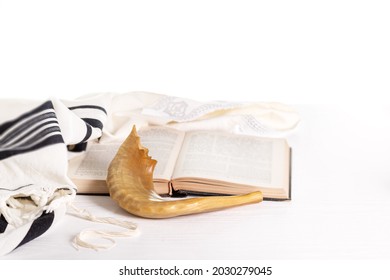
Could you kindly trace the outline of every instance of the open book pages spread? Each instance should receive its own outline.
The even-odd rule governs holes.
[[[210,131],[190,131],[186,132],[164,127],[149,127],[138,131],[142,145],[148,149],[151,157],[158,161],[153,174],[155,189],[161,195],[170,194],[174,191],[180,190],[193,194],[242,194],[261,189],[265,199],[283,200],[290,199],[291,192],[290,187],[290,149],[285,139],[237,135],[224,132]],[[114,156],[121,143],[102,143],[89,144],[87,151],[70,161],[69,175],[78,187],[78,193],[107,193],[105,182],[108,166]]]

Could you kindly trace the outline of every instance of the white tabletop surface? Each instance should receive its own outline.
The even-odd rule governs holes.
[[[140,260],[157,259],[273,259],[277,260],[292,259],[372,259],[390,258],[390,165],[388,161],[390,153],[390,106],[381,104],[367,104],[366,106],[326,105],[304,105],[296,106],[301,114],[302,120],[298,128],[287,136],[293,151],[292,186],[292,200],[287,202],[266,202],[221,211],[161,220],[142,219],[128,214],[117,206],[108,196],[77,196],[74,203],[77,207],[86,209],[97,216],[108,216],[131,220],[137,223],[141,232],[139,236],[131,238],[118,238],[116,247],[110,250],[97,252],[89,249],[76,250],[71,244],[72,238],[82,230],[87,228],[102,229],[116,229],[116,227],[93,223],[68,214],[57,225],[44,235],[12,252],[0,259],[136,259]]]

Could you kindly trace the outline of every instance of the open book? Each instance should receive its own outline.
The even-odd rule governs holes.
[[[193,194],[242,194],[257,190],[261,190],[265,199],[280,200],[286,200],[291,198],[290,178],[291,170],[291,151],[285,139],[277,138],[266,138],[238,135],[221,132],[207,131],[195,131],[185,132],[163,127],[156,127],[138,130],[142,145],[149,149],[149,155],[158,161],[153,174],[155,190],[161,195],[170,194],[178,190]],[[82,156],[72,160],[70,164],[69,175],[78,187],[78,193],[107,193],[105,182],[108,166],[115,154],[121,143],[111,143],[109,144],[94,144],[88,147],[87,152]]]

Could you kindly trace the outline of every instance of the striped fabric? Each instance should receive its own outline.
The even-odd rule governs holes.
[[[37,104],[32,101],[30,107],[24,103],[16,101],[2,101],[0,105],[0,243],[0,255],[6,254],[18,247],[42,235],[65,214],[67,203],[73,200],[77,189],[67,176],[68,152],[67,147],[73,146],[73,150],[79,151],[85,148],[88,141],[101,137],[103,126],[107,119],[107,111],[101,104],[92,102],[74,101],[67,104],[58,100],[52,100]]]
[[[299,114],[291,108],[277,103],[237,104],[219,102],[203,103],[181,98],[143,92],[133,92],[125,94],[96,94],[82,97],[81,99],[62,101],[54,99],[46,102],[19,100],[0,100],[0,256],[5,254],[43,234],[65,214],[67,204],[73,200],[77,188],[67,176],[68,161],[69,155],[86,149],[88,141],[99,139],[101,143],[124,140],[134,124],[138,127],[152,125],[164,125],[183,130],[205,129],[220,130],[237,133],[257,135],[265,135],[279,131],[283,133],[295,127],[299,121]]]
[[[53,102],[48,101],[36,108],[22,115],[16,119],[12,120],[0,125],[0,161],[11,156],[33,151],[52,144],[63,143],[63,139],[61,135],[61,132],[52,103]]]

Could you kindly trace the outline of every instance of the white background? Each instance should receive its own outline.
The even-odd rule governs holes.
[[[302,103],[376,102],[384,99],[390,88],[389,76],[390,72],[390,10],[387,1],[219,1],[212,0],[182,1],[166,1],[76,0],[58,1],[0,0],[0,98],[16,97],[45,98],[49,96],[72,98],[89,93],[104,92],[124,92],[140,90],[204,100],[254,100]]]
[[[390,89],[390,8],[386,1],[213,1],[162,1],[78,0],[56,1],[0,0],[0,98],[35,98],[42,99],[54,96],[67,99],[98,92],[125,92],[141,90],[202,100],[247,100],[276,101],[294,104],[327,103],[333,104],[348,103],[373,104],[368,113],[374,113],[376,104],[385,102]],[[294,279],[304,275],[307,271],[327,279],[339,275],[359,276],[359,266],[368,276],[373,272],[387,272],[385,265],[368,263],[348,265],[344,268],[321,263],[303,262],[290,276]],[[277,272],[286,274],[290,272],[287,265],[275,264]],[[302,175],[295,178],[309,181],[313,179],[302,170]],[[111,263],[109,275],[114,276],[118,267]],[[331,151],[339,142],[326,142]],[[371,132],[381,131],[382,127],[378,122]],[[377,114],[380,118],[387,112],[382,108]],[[87,273],[92,272],[93,263],[85,268]],[[376,218],[373,223],[381,221],[384,215]],[[380,182],[383,189],[388,190],[384,182]],[[381,210],[387,202],[384,196]],[[78,269],[85,267],[78,263]]]

